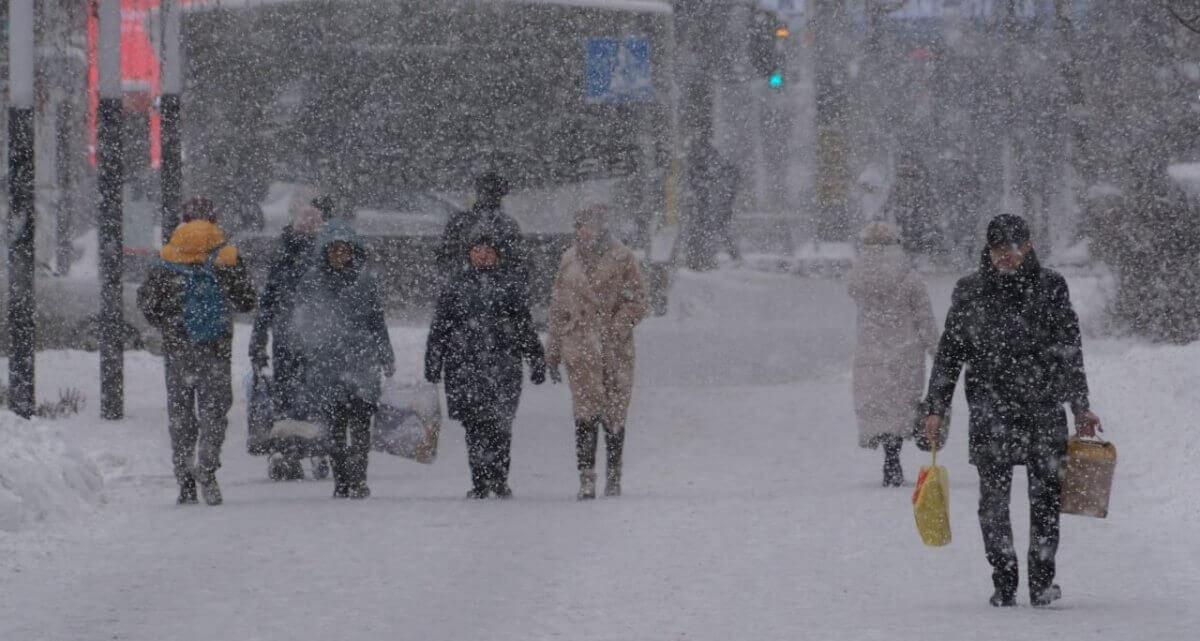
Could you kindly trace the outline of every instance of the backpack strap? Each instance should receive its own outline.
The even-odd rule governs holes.
[[[212,249],[207,258],[204,264],[205,269],[211,271],[220,251],[227,246],[227,242],[222,242]]]

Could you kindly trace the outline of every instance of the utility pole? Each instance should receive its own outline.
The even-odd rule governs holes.
[[[823,241],[843,241],[850,235],[848,196],[849,170],[847,166],[848,84],[846,76],[847,61],[842,59],[840,43],[848,23],[843,0],[814,0],[811,27],[814,45],[815,67],[814,88],[816,96],[817,186],[816,239]]]
[[[123,180],[123,155],[121,135],[122,93],[121,68],[121,0],[96,0],[99,8],[99,88],[100,92],[97,140],[98,144],[100,208],[98,224],[99,240],[99,268],[101,285],[100,338],[101,417],[108,420],[117,420],[123,418],[124,392],[123,331],[123,297],[122,284],[123,258],[122,204]]]
[[[9,407],[16,414],[25,418],[32,417],[35,406],[35,372],[34,281],[35,249],[34,234],[36,217],[34,203],[35,160],[34,151],[34,0],[9,0],[9,25],[10,105],[8,117],[9,137],[9,202],[8,241],[9,293],[8,319],[10,339],[9,362]]]
[[[160,100],[160,113],[162,118],[161,207],[161,231],[164,244],[168,242],[172,233],[180,221],[182,171],[180,117],[181,108],[182,68],[180,38],[180,13],[179,0],[162,0],[161,11],[163,32],[162,37],[162,84],[163,90]]]

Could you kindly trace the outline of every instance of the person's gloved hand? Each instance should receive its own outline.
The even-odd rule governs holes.
[[[390,361],[385,363],[381,367],[381,371],[385,377],[389,378],[393,377],[396,371],[395,363]]]
[[[540,385],[544,383],[546,379],[546,366],[542,363],[537,363],[531,369],[530,381],[535,385]]]
[[[426,381],[433,384],[438,384],[441,380],[441,373],[440,369],[431,365],[426,365],[424,376]]]
[[[551,380],[554,384],[558,384],[562,383],[563,379],[561,372],[558,366],[549,368],[549,375]]]

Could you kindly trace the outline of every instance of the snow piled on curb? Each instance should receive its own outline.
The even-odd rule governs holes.
[[[68,444],[56,429],[36,421],[28,421],[4,410],[0,415],[0,532],[18,532],[44,522],[61,520],[83,512],[89,512],[100,502],[103,480],[99,470],[83,453]]]

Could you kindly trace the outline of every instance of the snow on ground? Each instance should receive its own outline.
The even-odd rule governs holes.
[[[62,520],[90,510],[98,501],[103,480],[96,466],[52,427],[36,421],[29,421],[4,410],[0,414],[0,532],[9,533],[20,531],[38,523]]]
[[[0,639],[95,640],[287,639],[575,640],[884,639],[1190,639],[1200,616],[1191,611],[1200,594],[1200,554],[1193,545],[1200,522],[1200,447],[1191,432],[1200,401],[1193,391],[1200,346],[1161,347],[1090,337],[1086,344],[1093,400],[1121,454],[1110,516],[1104,520],[1065,516],[1058,570],[1066,597],[1048,611],[1022,607],[1001,612],[985,605],[992,588],[975,517],[976,475],[966,462],[964,421],[957,419],[944,462],[951,472],[953,543],[945,548],[922,547],[912,521],[910,490],[881,488],[881,454],[856,448],[850,391],[854,309],[837,281],[725,268],[711,275],[678,274],[668,316],[648,320],[639,331],[638,383],[630,421],[624,498],[578,504],[568,393],[562,386],[528,387],[515,428],[512,502],[466,502],[461,497],[469,485],[461,427],[444,425],[438,460],[429,467],[373,453],[368,502],[332,501],[329,482],[270,483],[263,460],[245,454],[244,396],[238,384],[221,478],[227,501],[222,507],[174,506],[159,360],[143,352],[127,355],[127,420],[113,423],[97,420],[97,355],[78,352],[39,354],[39,397],[66,385],[82,388],[90,403],[84,414],[54,425],[100,469],[105,481],[101,507],[0,537]],[[397,326],[392,331],[403,376],[419,374],[424,328]],[[1025,546],[1028,518],[1022,476],[1017,474],[1013,515],[1019,547]],[[936,307],[944,314],[952,278],[931,280]],[[245,327],[238,327],[235,372],[245,372]],[[907,447],[903,459],[911,480],[925,456]],[[42,436],[15,433],[5,440],[36,443]],[[1072,280],[1075,292],[1088,291],[1088,281]]]

